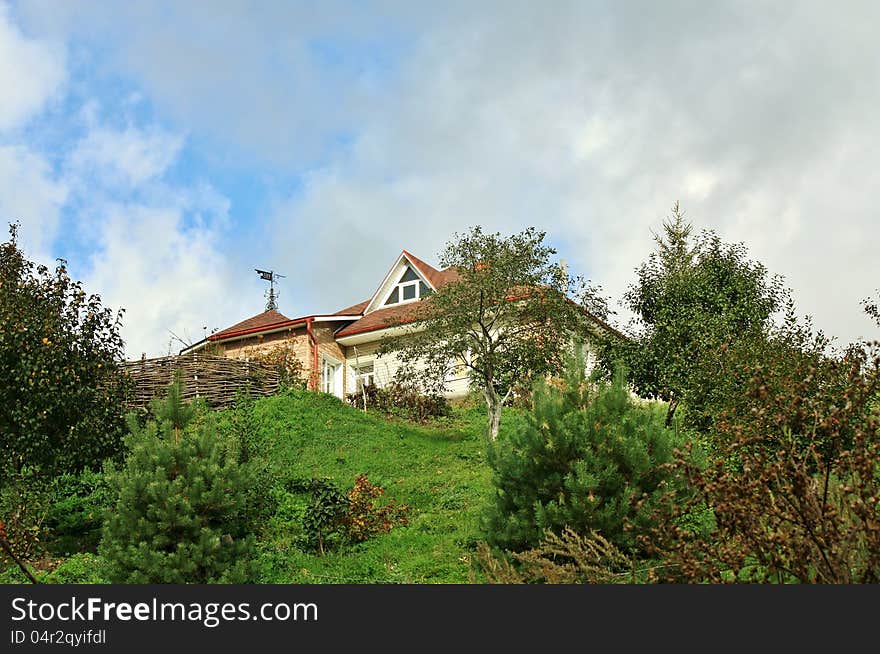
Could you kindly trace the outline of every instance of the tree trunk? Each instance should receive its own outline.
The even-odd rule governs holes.
[[[489,437],[490,441],[495,441],[498,435],[500,426],[503,401],[497,394],[491,385],[486,388],[484,392],[487,405],[489,421]]]
[[[672,397],[669,402],[668,409],[665,421],[665,425],[668,429],[671,427],[674,415],[678,405],[678,397]]]

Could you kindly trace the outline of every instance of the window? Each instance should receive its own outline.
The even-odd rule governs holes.
[[[366,386],[374,386],[376,382],[375,379],[374,366],[371,362],[370,364],[363,364],[355,369],[356,391],[359,392]]]
[[[408,266],[397,284],[393,289],[385,303],[386,306],[422,299],[431,293],[431,289],[418,275],[412,268]]]
[[[323,358],[321,368],[321,391],[327,393],[337,395],[341,394],[341,389],[338,384],[339,371],[342,365],[329,358]]]

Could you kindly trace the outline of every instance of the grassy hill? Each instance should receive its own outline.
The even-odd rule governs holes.
[[[260,452],[268,458],[273,477],[280,480],[302,477],[328,477],[341,487],[350,487],[359,474],[366,474],[371,482],[385,487],[386,496],[411,507],[408,524],[357,545],[319,555],[304,552],[295,545],[302,501],[277,490],[278,511],[260,536],[260,583],[463,583],[469,581],[470,559],[479,536],[478,516],[491,490],[490,471],[485,462],[485,408],[458,409],[452,417],[424,426],[356,410],[327,395],[305,392],[293,392],[257,401],[254,407]],[[507,428],[522,417],[512,409],[505,417]]]
[[[466,583],[471,580],[471,559],[480,536],[479,516],[491,492],[491,472],[485,461],[485,407],[457,408],[452,416],[423,425],[353,409],[332,396],[304,391],[290,391],[254,401],[251,444],[254,457],[262,460],[268,472],[264,487],[271,510],[258,529],[257,583],[426,583]],[[409,506],[408,523],[356,545],[345,545],[320,555],[301,546],[303,538],[302,519],[308,498],[287,490],[289,481],[300,478],[328,478],[343,490],[351,487],[359,474],[365,474],[372,483],[385,487],[385,497]],[[32,570],[43,583],[104,583],[103,560],[93,552],[72,552],[60,559],[50,556],[32,566]],[[230,433],[237,416],[230,410],[211,415],[222,431]],[[26,579],[13,564],[0,571],[0,583],[26,583]],[[505,413],[502,430],[511,428],[523,416],[512,408]]]

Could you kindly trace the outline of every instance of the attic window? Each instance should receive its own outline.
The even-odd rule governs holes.
[[[385,303],[386,306],[418,300],[430,294],[431,289],[412,268],[408,266],[401,277],[398,283],[394,286]]]

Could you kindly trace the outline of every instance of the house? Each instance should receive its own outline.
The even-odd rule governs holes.
[[[213,334],[193,345],[181,350],[181,355],[193,353],[210,346],[221,349],[226,357],[247,358],[259,351],[283,345],[292,349],[308,374],[310,388],[335,395],[342,398],[360,388],[361,384],[387,385],[394,377],[400,362],[392,355],[376,356],[383,338],[402,334],[415,319],[415,303],[419,302],[444,285],[458,279],[455,269],[438,270],[405,250],[399,255],[370,298],[357,304],[332,313],[290,318],[272,308]],[[452,398],[468,393],[468,380],[463,365],[447,381],[447,395]]]

